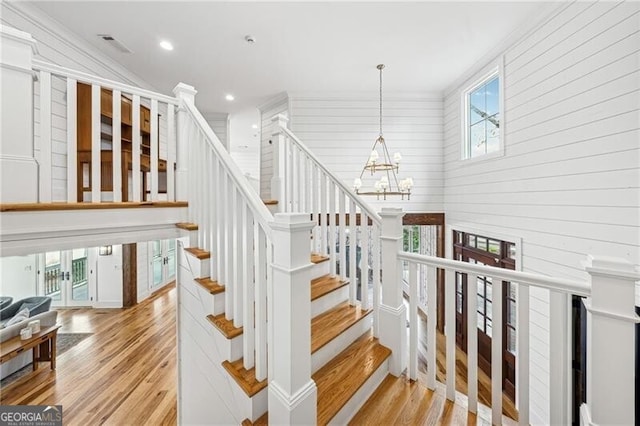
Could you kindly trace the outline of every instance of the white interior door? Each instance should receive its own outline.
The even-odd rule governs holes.
[[[168,240],[158,240],[149,242],[148,248],[150,260],[149,287],[151,291],[163,286],[175,279],[176,269],[176,239],[170,239]]]
[[[40,256],[42,266],[39,270],[39,293],[52,298],[52,305],[57,307],[88,306],[93,306],[92,283],[89,264],[89,250],[84,248],[62,251],[47,252]]]

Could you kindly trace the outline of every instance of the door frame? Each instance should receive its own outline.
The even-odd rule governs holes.
[[[514,244],[516,249],[514,270],[518,271],[522,271],[522,237],[498,232],[491,229],[480,228],[476,225],[464,223],[455,223],[445,224],[445,257],[448,259],[455,259],[453,247],[454,246],[453,233],[455,231],[478,235]],[[515,370],[516,385],[520,383],[518,363],[521,358],[518,354],[519,348],[516,340],[516,351]],[[444,308],[444,298],[439,298],[439,304],[438,309]],[[519,404],[517,391],[514,400],[517,408]],[[503,305],[503,320],[506,320],[506,307]],[[516,317],[518,317],[518,311],[520,308],[520,304],[516,302]],[[506,333],[503,333],[503,349],[506,337]],[[505,294],[505,283],[501,281],[503,288],[503,294]],[[464,281],[464,292],[466,295],[466,278]],[[516,298],[520,296],[518,288]],[[516,333],[520,327],[516,324]],[[466,300],[462,303],[466,308]],[[457,314],[455,322],[459,321]],[[464,323],[466,326],[466,319]]]

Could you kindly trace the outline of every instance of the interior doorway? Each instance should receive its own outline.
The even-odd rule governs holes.
[[[152,292],[172,281],[175,280],[176,270],[176,239],[169,239],[165,240],[161,240],[149,241],[148,250],[150,258],[149,285],[150,292]]]

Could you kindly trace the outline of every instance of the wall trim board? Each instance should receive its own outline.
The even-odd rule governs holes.
[[[489,51],[459,76],[449,85],[443,91],[443,97],[445,98],[456,92],[462,86],[466,86],[477,74],[478,70],[487,68],[491,63],[495,62],[500,55],[505,53],[510,48],[515,46],[528,37],[556,15],[566,8],[570,6],[571,2],[549,2],[540,8],[537,13],[532,16],[524,23],[498,43]]]
[[[38,7],[26,2],[3,2],[3,6],[20,16],[48,34],[57,41],[65,45],[72,50],[83,55],[86,59],[95,64],[108,69],[123,82],[129,84],[155,91],[159,91],[151,86],[142,78],[121,65],[105,54],[99,51],[75,33],[70,30],[58,21],[46,14]]]

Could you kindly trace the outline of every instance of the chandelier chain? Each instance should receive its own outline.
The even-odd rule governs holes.
[[[382,100],[382,72],[384,65],[378,67],[380,71],[379,83],[380,81],[379,92],[380,101],[379,108],[379,136],[381,137],[383,136],[382,127],[382,116],[383,112],[382,107],[383,109]]]

